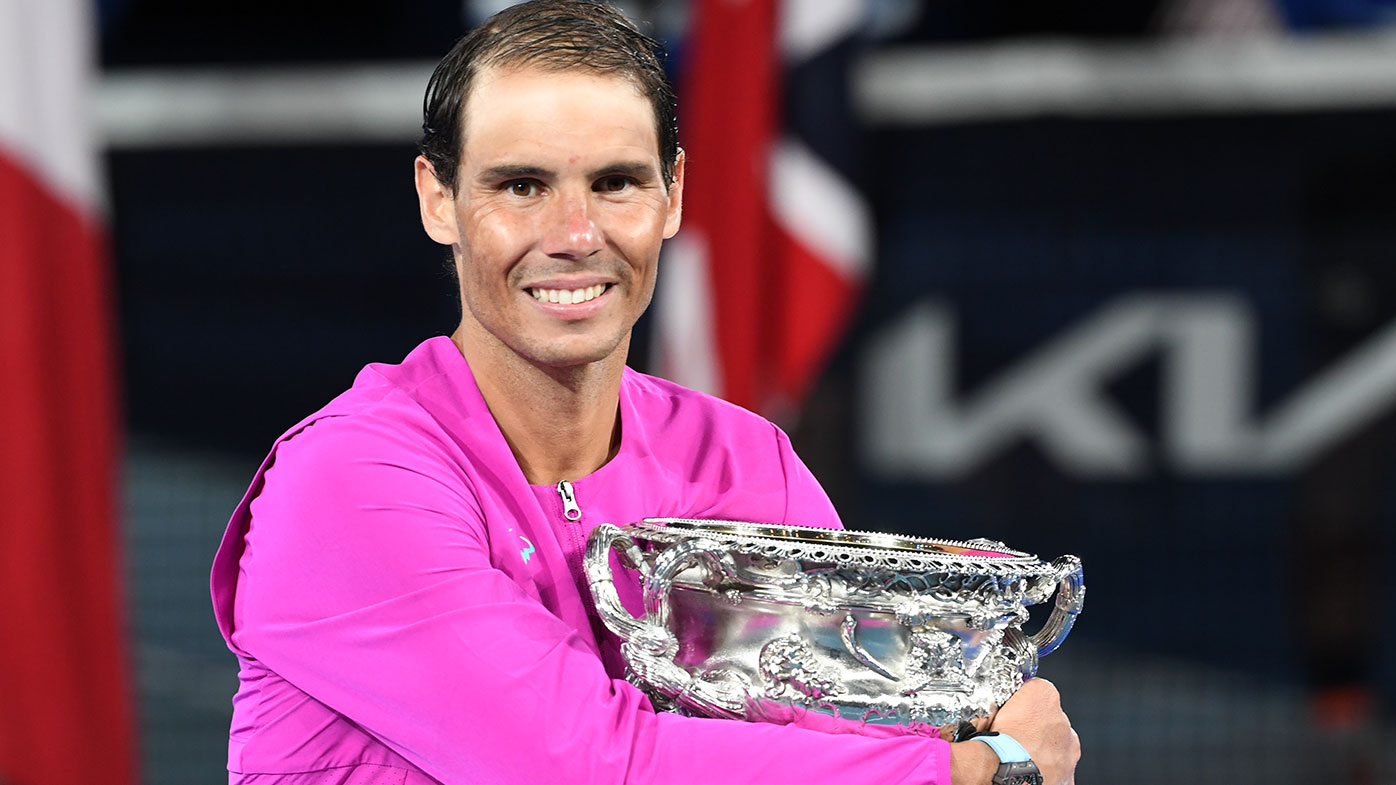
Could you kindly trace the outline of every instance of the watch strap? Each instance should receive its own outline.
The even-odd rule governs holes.
[[[1031,761],[1031,756],[1022,745],[1009,735],[997,732],[990,732],[973,736],[973,740],[981,741],[993,748],[1000,761],[1004,763],[1015,762],[1026,762]]]
[[[971,738],[982,742],[991,747],[1001,762],[992,779],[993,785],[1043,785],[1044,780],[1038,768],[1025,748],[1010,736],[997,732],[975,733]]]

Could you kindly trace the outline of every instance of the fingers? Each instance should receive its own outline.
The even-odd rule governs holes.
[[[1061,706],[1060,694],[1054,684],[1041,678],[1028,681],[1001,707],[991,728],[1012,736],[1024,746],[1037,764],[1046,782],[1054,784],[1074,782],[1074,770],[1081,754],[1079,737]]]
[[[1037,677],[1025,681],[1014,696],[1025,694],[1032,695],[1039,700],[1050,700],[1056,707],[1060,708],[1060,694],[1055,684],[1045,678]]]
[[[997,716],[1000,708],[996,705],[991,707],[989,714],[986,717],[980,718],[974,721],[977,730],[986,730],[992,727],[993,723]]]
[[[990,729],[1000,707],[995,705],[990,707],[989,713],[985,716],[975,718],[968,721],[973,727],[976,732],[982,732]],[[939,738],[950,740],[958,737],[961,724],[960,722],[953,722],[939,727]]]

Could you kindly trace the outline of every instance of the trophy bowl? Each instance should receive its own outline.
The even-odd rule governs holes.
[[[951,541],[890,534],[734,521],[656,518],[621,526],[602,524],[589,534],[584,564],[592,596],[603,623],[620,637],[629,680],[644,690],[659,709],[712,717],[784,722],[803,709],[861,722],[945,727],[985,717],[1037,673],[1038,661],[1063,643],[1083,605],[1084,587],[1080,559],[1067,555],[1048,563],[990,540]],[[611,553],[614,549],[620,562],[640,572],[644,617],[637,618],[621,604],[615,590]],[[1033,635],[1023,632],[1029,609],[1056,594],[1055,604],[1043,626]]]

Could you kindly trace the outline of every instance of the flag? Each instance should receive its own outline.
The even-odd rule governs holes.
[[[777,418],[789,417],[811,389],[841,337],[870,268],[873,242],[868,205],[852,183],[857,156],[846,69],[863,17],[863,0],[699,0],[696,4],[679,87],[680,141],[687,155],[683,229],[665,248],[657,296],[653,365],[661,375]]]
[[[82,0],[0,0],[0,781],[10,785],[134,784],[135,758],[114,503],[116,432],[113,377],[111,289],[103,239],[96,160],[87,115],[92,68],[92,3]]]

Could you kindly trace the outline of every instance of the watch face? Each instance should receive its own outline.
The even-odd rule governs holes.
[[[1023,762],[1012,762],[1002,763],[991,781],[996,785],[1044,785],[1044,780],[1035,763],[1028,761]]]

